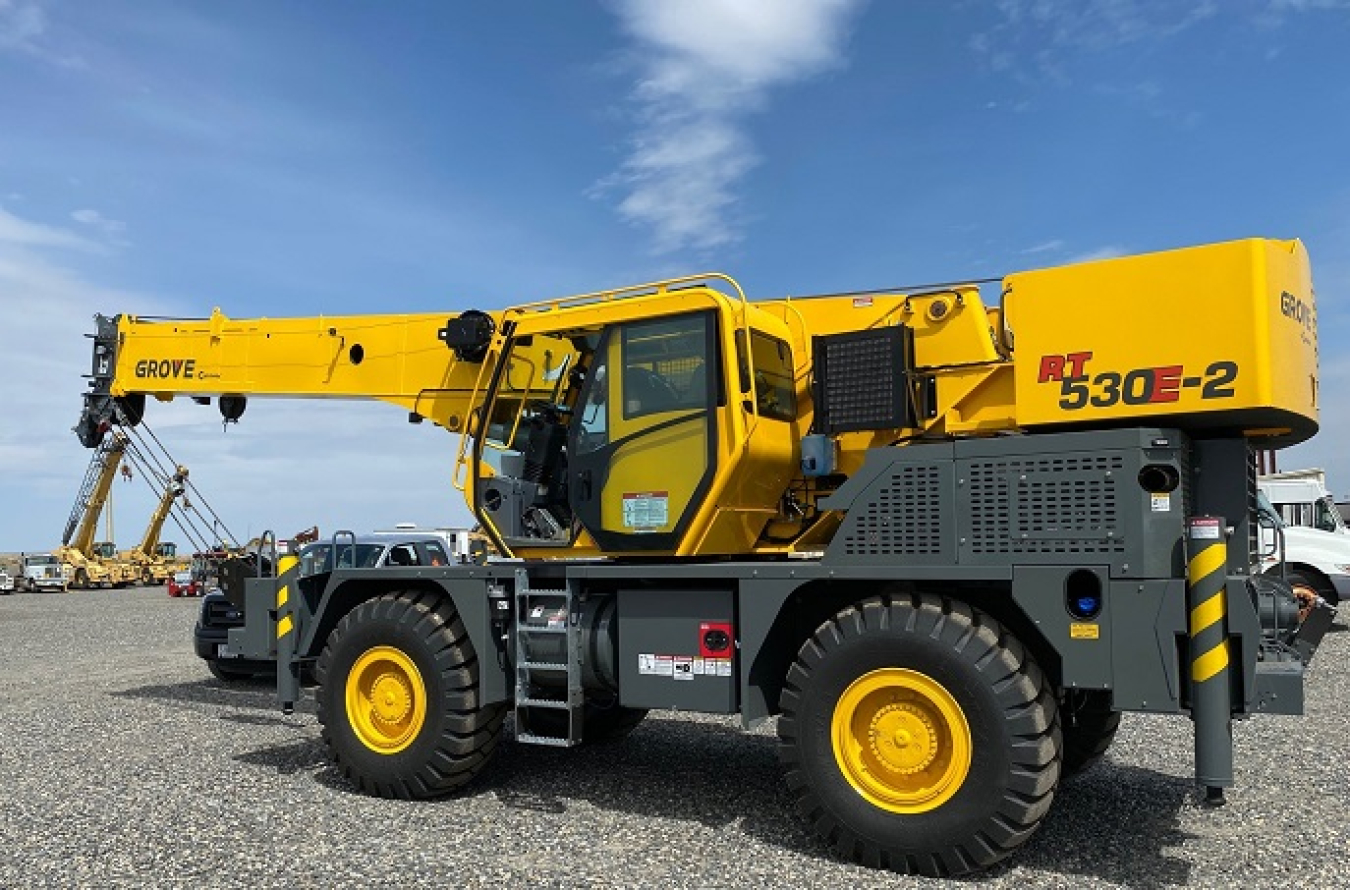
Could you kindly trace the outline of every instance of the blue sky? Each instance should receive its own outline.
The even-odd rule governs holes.
[[[179,3],[0,0],[0,355],[0,551],[54,546],[88,457],[68,432],[78,410],[91,313],[274,315],[481,308],[714,268],[735,275],[752,295],[769,296],[988,276],[1082,259],[1257,235],[1303,238],[1313,258],[1322,339],[1324,433],[1280,458],[1283,466],[1325,465],[1338,493],[1350,492],[1343,399],[1350,361],[1342,348],[1350,320],[1350,0],[885,2],[523,2],[492,4],[308,2]],[[252,406],[244,423],[222,435],[212,411],[157,404],[150,421],[236,530],[464,522],[468,517],[447,481],[453,440],[431,426],[409,427],[396,409],[377,405],[272,403]],[[132,484],[115,494],[119,545],[130,546],[150,510],[147,486]]]

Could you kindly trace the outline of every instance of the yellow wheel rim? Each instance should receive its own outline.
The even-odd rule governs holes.
[[[941,806],[958,791],[971,771],[972,747],[969,725],[960,706],[944,686],[920,672],[901,668],[883,668],[866,673],[847,688],[834,708],[831,727],[833,751],[840,770],[852,786],[871,803],[890,812],[909,814],[926,812]]]
[[[348,721],[358,739],[370,750],[383,754],[394,754],[405,749],[419,734],[425,722],[427,695],[421,675],[413,661],[401,650],[386,646],[378,646],[368,650],[358,658],[348,674],[346,685],[346,705]]]

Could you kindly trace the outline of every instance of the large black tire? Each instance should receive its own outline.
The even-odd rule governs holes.
[[[71,586],[77,589],[86,589],[90,587],[88,575],[86,570],[82,568],[77,568],[75,573],[73,582]]]
[[[839,855],[873,866],[939,878],[981,869],[1005,857],[1032,835],[1050,807],[1059,778],[1061,741],[1055,699],[1033,658],[994,619],[961,603],[932,595],[874,596],[841,611],[805,641],[789,671],[781,698],[780,757],[799,812]]]
[[[1109,692],[1076,690],[1068,692],[1060,709],[1060,719],[1063,738],[1062,778],[1067,778],[1089,769],[1101,759],[1112,743],[1121,721],[1121,713],[1111,709],[1111,697]]]
[[[444,795],[464,785],[481,772],[497,747],[507,705],[481,703],[478,660],[464,626],[448,598],[427,592],[405,591],[365,602],[346,615],[331,633],[316,666],[318,715],[323,737],[342,773],[366,793],[388,798],[423,799]]]

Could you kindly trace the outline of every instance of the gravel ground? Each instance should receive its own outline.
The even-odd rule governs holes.
[[[228,686],[212,679],[190,648],[197,601],[169,599],[160,588],[143,590],[13,595],[0,603],[0,887],[110,886],[405,887],[925,887],[939,883],[872,871],[833,859],[793,815],[779,778],[771,728],[746,736],[728,719],[655,712],[625,743],[577,751],[534,750],[505,739],[493,766],[463,795],[434,803],[391,802],[360,796],[329,767],[309,701],[291,718],[280,716],[267,686]],[[1221,811],[1198,808],[1190,777],[1192,743],[1187,720],[1128,715],[1105,763],[1063,786],[1041,831],[1006,865],[961,883],[984,887],[1348,887],[1350,877],[1350,633],[1337,624],[1311,670],[1306,718],[1261,717],[1235,725],[1239,784]]]

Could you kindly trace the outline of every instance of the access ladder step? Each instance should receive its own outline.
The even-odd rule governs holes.
[[[568,669],[568,665],[564,663],[528,662],[522,662],[519,667],[529,670],[538,670],[554,672],[566,672]]]
[[[557,737],[545,736],[541,736],[525,733],[517,733],[515,738],[518,743],[529,744],[543,746],[564,748],[577,746],[581,742]]]
[[[517,709],[524,708],[540,708],[544,709],[568,711],[573,709],[574,705],[564,700],[542,699],[536,699],[529,698],[518,700],[516,704]]]

